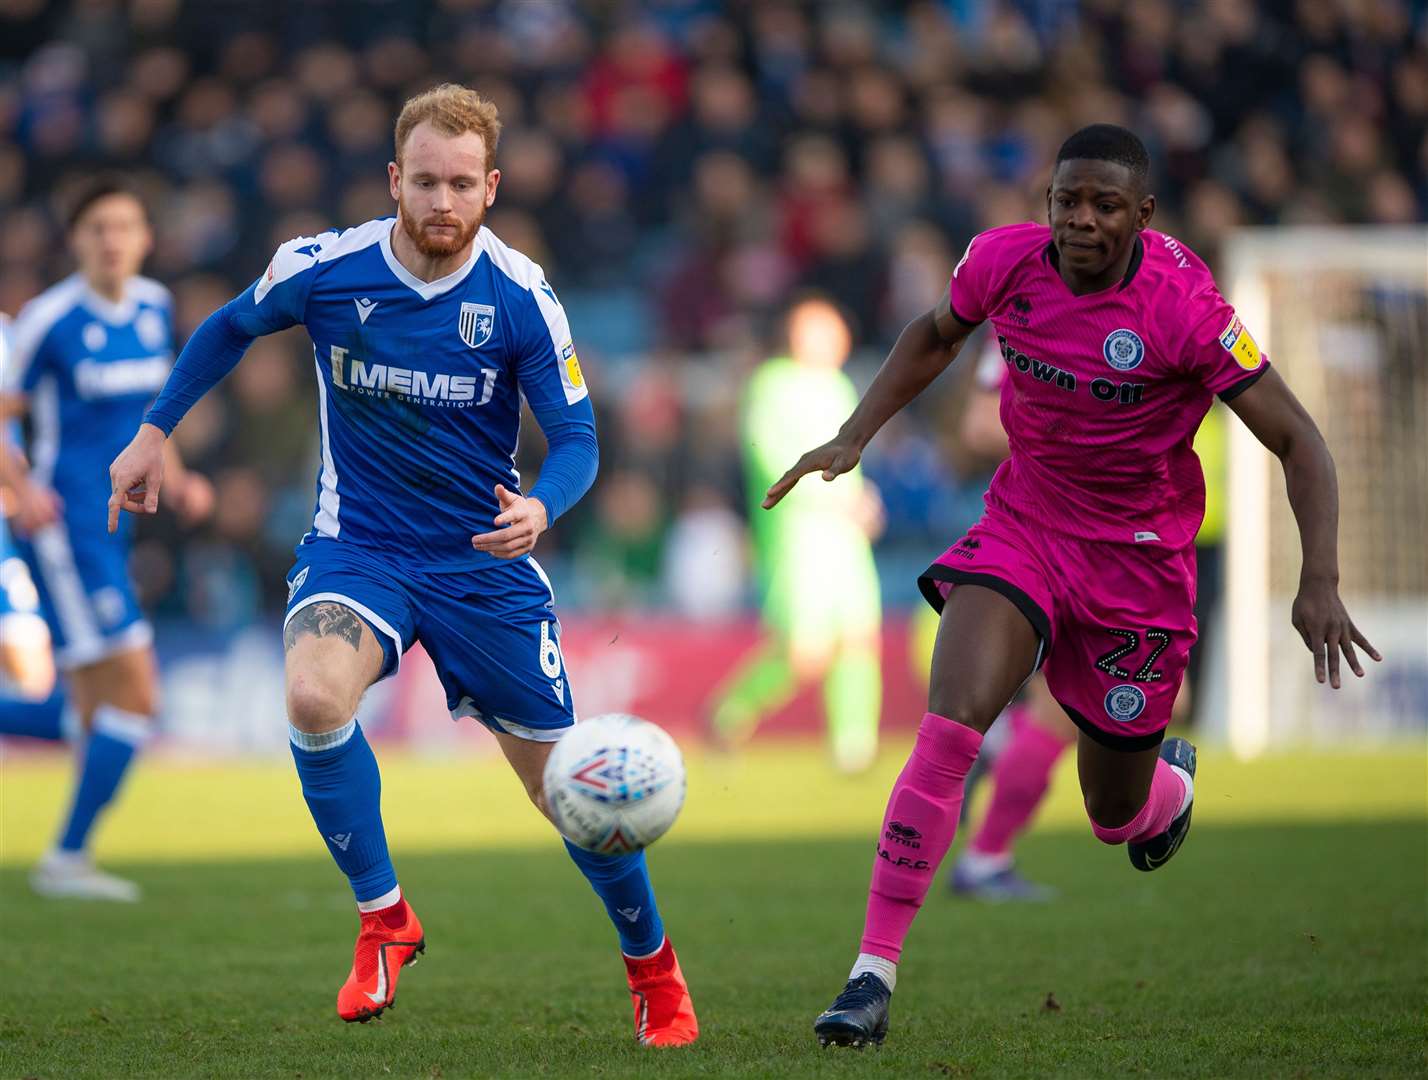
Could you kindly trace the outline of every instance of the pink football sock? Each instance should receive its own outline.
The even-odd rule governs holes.
[[[1019,708],[1008,718],[1012,724],[1012,736],[997,758],[993,770],[993,794],[984,818],[970,845],[971,851],[992,856],[1009,854],[1014,840],[1026,828],[1046,793],[1053,768],[1070,743],[1035,723],[1026,708]]]
[[[1104,843],[1113,845],[1129,842],[1139,842],[1158,835],[1166,830],[1179,811],[1186,794],[1185,783],[1166,761],[1162,759],[1157,761],[1147,802],[1131,822],[1116,828],[1108,828],[1091,821],[1091,828],[1096,837]]]
[[[877,846],[861,951],[898,962],[905,936],[954,837],[963,797],[964,781],[978,753],[983,737],[976,731],[929,712],[922,719],[913,751],[892,790]]]

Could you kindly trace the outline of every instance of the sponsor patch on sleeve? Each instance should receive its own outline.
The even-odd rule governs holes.
[[[567,341],[559,350],[562,380],[564,384],[568,403],[572,403],[585,395],[583,375],[573,341]]]
[[[1259,347],[1238,316],[1233,316],[1231,321],[1219,337],[1220,345],[1233,356],[1240,367],[1252,371],[1260,367],[1262,355]]]

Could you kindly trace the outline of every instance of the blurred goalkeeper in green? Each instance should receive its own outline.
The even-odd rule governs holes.
[[[754,550],[766,637],[759,649],[732,673],[716,695],[712,721],[715,738],[729,748],[750,739],[762,719],[785,705],[807,682],[820,681],[833,762],[849,773],[867,768],[875,757],[882,691],[880,664],[880,589],[870,543],[882,530],[882,507],[875,488],[855,468],[850,485],[803,485],[790,492],[781,515],[751,513]],[[763,362],[751,377],[745,394],[741,433],[751,505],[756,509],[768,488],[807,445],[818,445],[834,435],[857,401],[856,389],[842,369],[851,348],[851,330],[839,310],[825,298],[809,297],[792,304],[783,324],[788,353]]]

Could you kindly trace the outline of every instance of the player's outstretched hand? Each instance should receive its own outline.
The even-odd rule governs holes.
[[[1340,651],[1356,676],[1363,677],[1364,671],[1355,650],[1355,644],[1375,661],[1382,661],[1381,655],[1353,624],[1338,594],[1336,585],[1328,581],[1302,582],[1292,608],[1292,623],[1313,655],[1316,680],[1322,684],[1327,679],[1334,689],[1340,688]]]
[[[116,531],[121,510],[137,513],[155,514],[158,507],[159,491],[163,480],[165,435],[158,427],[147,423],[141,425],[136,435],[110,466],[111,494],[108,503],[108,531],[112,533]]]
[[[538,536],[549,526],[547,510],[540,500],[515,494],[498,484],[494,489],[501,511],[493,520],[497,530],[472,537],[472,546],[479,551],[484,551],[503,559],[514,559],[533,551]]]
[[[839,438],[835,439],[806,453],[777,481],[768,490],[762,504],[763,509],[771,509],[792,489],[801,477],[816,471],[821,472],[823,480],[830,481],[856,467],[860,459],[860,451],[856,446]]]

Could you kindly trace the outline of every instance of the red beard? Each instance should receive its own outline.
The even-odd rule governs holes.
[[[451,256],[462,250],[469,244],[484,220],[485,210],[484,205],[473,222],[465,224],[455,217],[431,217],[419,222],[409,210],[404,200],[399,200],[399,218],[404,231],[419,253],[425,257],[437,259]],[[456,226],[456,232],[435,234],[427,231],[426,226],[439,225]]]

